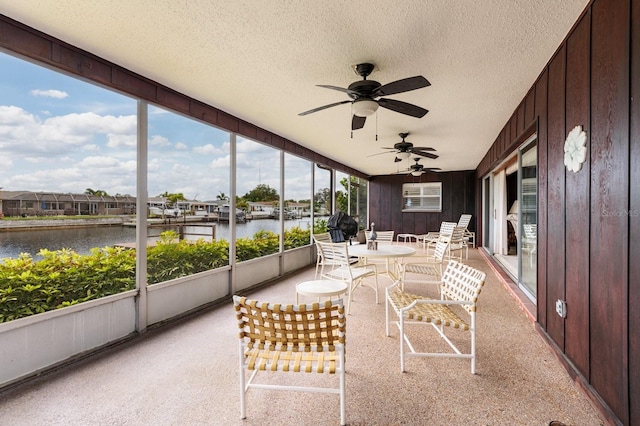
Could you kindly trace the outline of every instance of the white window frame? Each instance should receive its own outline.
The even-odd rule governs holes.
[[[402,186],[402,193],[403,205],[402,212],[442,212],[442,182],[426,182],[424,183],[404,183]]]

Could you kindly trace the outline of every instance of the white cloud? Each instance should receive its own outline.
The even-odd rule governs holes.
[[[135,140],[136,134],[136,116],[101,116],[94,113],[75,113],[42,119],[16,106],[0,106],[0,148],[7,153],[15,153],[22,155],[45,153],[49,156],[71,152],[85,145],[95,144],[95,139],[102,135],[106,136],[108,140],[120,139],[126,141]]]
[[[84,145],[82,148],[83,151],[89,151],[91,152],[100,150],[99,146],[95,144],[87,144],[89,145]]]
[[[118,160],[112,157],[93,156],[91,157],[87,157],[80,161],[78,164],[79,167],[86,168],[100,169],[109,168],[116,166],[120,163]]]
[[[193,152],[197,154],[210,155],[220,155],[225,153],[226,152],[212,144],[207,144],[205,145],[197,146],[193,147]]]
[[[35,89],[30,91],[31,95],[33,96],[44,97],[48,97],[60,99],[63,99],[69,96],[66,92],[53,89],[45,90]]]
[[[137,169],[137,161],[135,160],[130,160],[122,163],[121,164],[121,168],[126,171],[129,172],[136,173]]]
[[[149,142],[148,142],[150,146],[169,146],[172,144],[171,143],[168,138],[158,135],[153,135],[149,140]]]
[[[183,151],[188,149],[188,146],[185,144],[181,142],[177,142],[174,147],[175,147],[175,149]]]
[[[107,134],[107,146],[110,148],[115,148],[124,147],[135,148],[137,144],[137,134]]]

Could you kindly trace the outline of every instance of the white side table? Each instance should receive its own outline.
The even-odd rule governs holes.
[[[322,297],[328,297],[337,296],[347,292],[348,288],[348,284],[342,281],[322,279],[323,280],[314,280],[302,282],[296,285],[296,304],[298,304],[299,295],[318,297],[318,301]]]

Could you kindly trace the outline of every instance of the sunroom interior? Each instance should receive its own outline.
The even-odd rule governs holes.
[[[465,262],[488,273],[479,315],[478,374],[470,375],[464,362],[411,361],[408,374],[398,370],[398,337],[384,338],[384,303],[377,305],[367,289],[357,291],[347,328],[353,354],[348,362],[347,424],[551,424],[632,424],[640,415],[635,396],[640,380],[633,359],[637,338],[620,345],[626,372],[621,379],[601,379],[616,358],[606,358],[601,370],[574,365],[569,342],[552,331],[557,317],[546,307],[569,298],[551,293],[552,234],[527,239],[524,232],[553,220],[553,164],[560,164],[551,155],[545,113],[551,115],[553,89],[539,83],[578,25],[617,10],[617,23],[640,10],[637,0],[622,0],[461,3],[411,0],[401,5],[360,1],[324,4],[171,2],[0,1],[0,55],[7,87],[6,101],[0,101],[5,123],[49,135],[20,160],[16,133],[5,132],[4,152],[8,159],[0,192],[42,188],[55,172],[67,170],[70,185],[115,174],[122,177],[112,191],[135,196],[135,287],[98,299],[0,324],[0,423],[103,424],[257,424],[272,423],[329,424],[339,422],[337,399],[250,394],[248,418],[239,420],[236,332],[230,299],[237,293],[277,303],[293,303],[296,283],[312,278],[317,255],[312,238],[317,222],[342,209],[357,220],[360,229],[394,230],[396,234],[424,234],[469,212],[477,247]],[[283,213],[267,233],[260,230],[262,250],[253,250],[241,225],[232,220],[219,226],[225,261],[215,267],[174,276],[157,270],[147,241],[147,200],[163,191],[184,193],[189,200],[225,202],[232,212],[242,196],[264,187],[274,190],[272,210],[300,208],[300,216],[289,221]],[[423,75],[429,85],[388,95],[367,117],[361,116],[349,85],[362,80],[384,84]],[[441,182],[441,205],[434,211],[408,211],[402,185],[418,185]],[[62,118],[77,118],[102,136],[99,142],[62,133],[71,124]],[[53,100],[70,105],[74,96],[82,97],[86,110],[69,109],[52,118]],[[70,162],[65,166],[36,166],[34,174],[17,170],[22,160],[41,165],[48,154],[51,163]],[[397,144],[407,139],[424,154],[407,155]],[[27,96],[47,100],[31,110],[18,99]],[[420,118],[410,115],[404,102],[429,111]],[[633,196],[627,207],[630,233],[635,229]],[[94,384],[111,402],[106,403],[86,389]],[[28,79],[33,91],[21,94],[16,87]],[[373,64],[370,75],[357,75],[361,64]],[[633,288],[634,269],[629,269],[627,289]],[[541,114],[537,99],[550,99]],[[640,26],[636,22],[628,34],[632,40]],[[412,174],[414,162],[427,170]],[[86,407],[79,407],[79,395],[86,395]],[[68,184],[52,190],[74,192]],[[629,324],[621,335],[636,330]],[[68,85],[69,91],[50,91]],[[126,373],[113,366],[127,365]]]

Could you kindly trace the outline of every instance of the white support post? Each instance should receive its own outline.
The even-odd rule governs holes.
[[[148,154],[148,111],[146,102],[139,100],[137,104],[137,174],[136,195],[137,199],[136,210],[136,287],[139,293],[136,303],[136,329],[139,333],[146,331],[147,325],[147,207],[148,193],[147,188]]]

